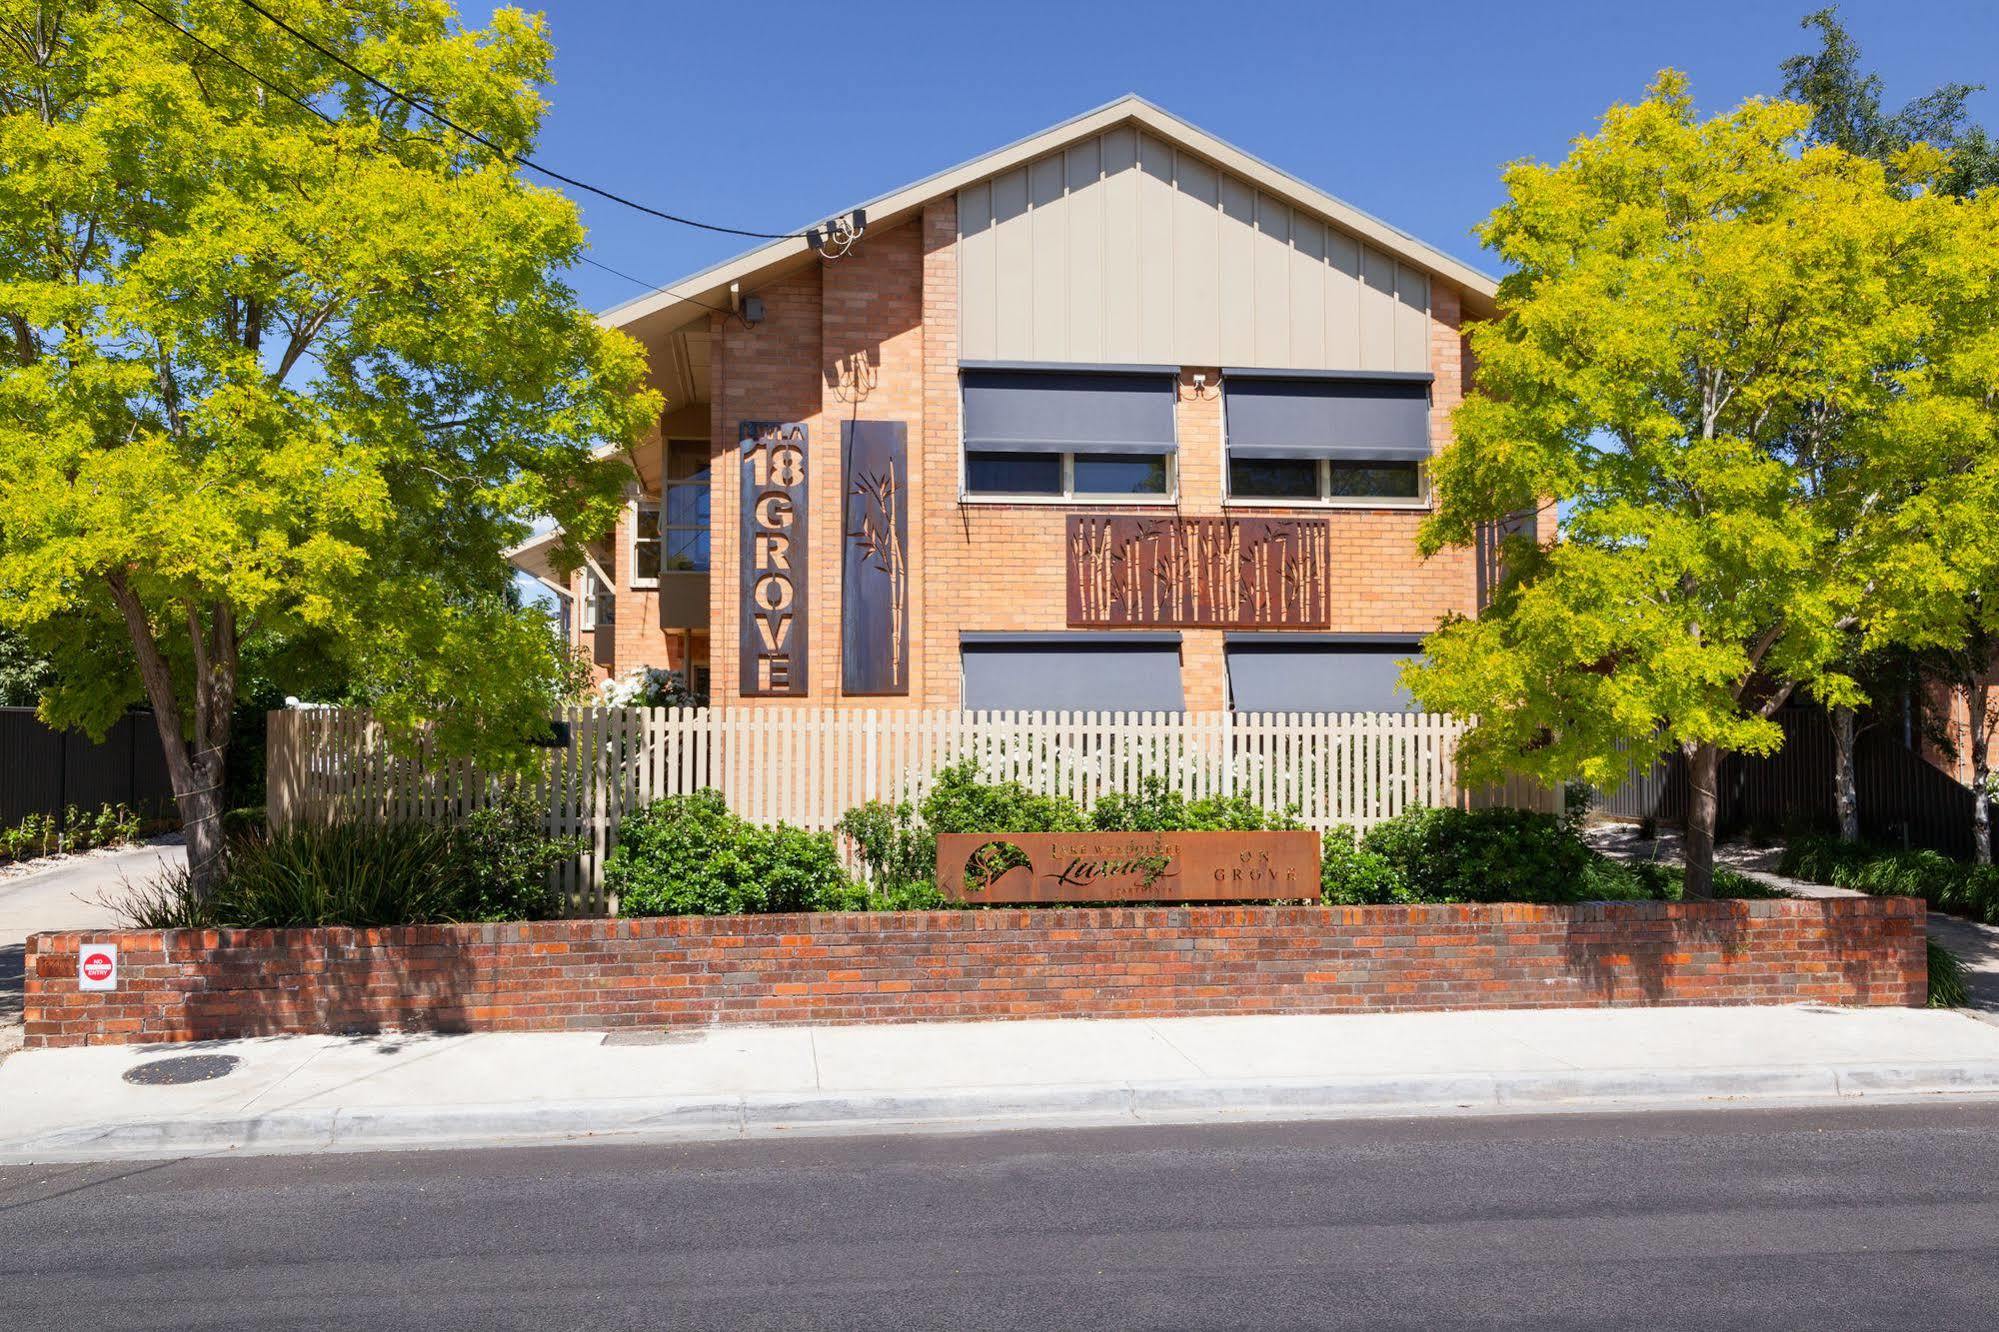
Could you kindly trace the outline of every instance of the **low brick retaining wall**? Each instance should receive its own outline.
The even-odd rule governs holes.
[[[1520,906],[1106,908],[571,921],[529,924],[356,929],[58,933],[33,936],[26,951],[25,1038],[29,1048],[320,1032],[554,1030],[748,1023],[834,1023],[1568,1006],[1823,1002],[1842,1005],[1920,1005],[1925,999],[1924,905],[1914,899],[1842,899]],[[117,990],[80,991],[77,958],[84,943],[117,944]]]

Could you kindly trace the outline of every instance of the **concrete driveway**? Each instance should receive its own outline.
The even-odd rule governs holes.
[[[118,924],[115,913],[98,899],[119,897],[128,884],[138,884],[167,868],[185,864],[185,848],[180,844],[152,843],[131,848],[63,857],[48,866],[0,880],[0,1059],[20,1046],[23,1003],[23,968],[26,937],[33,933],[52,930],[106,927]]]

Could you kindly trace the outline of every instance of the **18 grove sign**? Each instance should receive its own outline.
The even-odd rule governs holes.
[[[807,552],[808,548],[807,429],[803,424],[743,421],[740,428],[742,522],[741,557],[740,693],[747,697],[787,697],[807,695],[808,603]]]

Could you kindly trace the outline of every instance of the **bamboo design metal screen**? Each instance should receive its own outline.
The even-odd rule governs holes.
[[[1146,517],[1125,515],[1072,515],[1067,526],[1068,622],[1072,627],[1193,627],[1239,629],[1319,629],[1330,625],[1330,529],[1327,520],[1315,518]]]

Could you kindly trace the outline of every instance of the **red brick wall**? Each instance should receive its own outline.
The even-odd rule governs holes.
[[[1920,1005],[1925,997],[1924,906],[1913,899],[1856,899],[1530,906],[1139,908],[609,920],[375,930],[65,933],[30,938],[26,959],[26,1045],[37,1047],[385,1029],[562,1030],[717,1023],[834,1023],[1577,1006],[1793,1003]],[[118,944],[120,991],[81,993],[75,977],[83,941]]]

